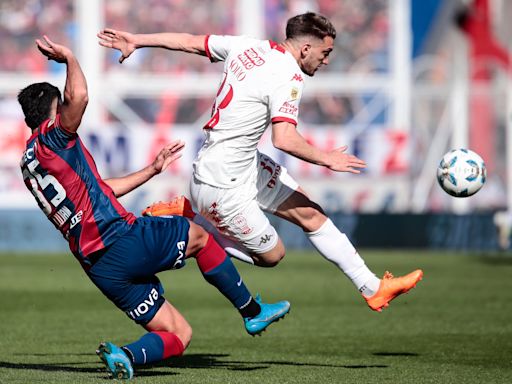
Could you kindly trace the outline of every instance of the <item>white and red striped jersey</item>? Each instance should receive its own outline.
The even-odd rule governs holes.
[[[204,125],[205,141],[193,164],[195,177],[200,181],[221,188],[231,188],[247,182],[257,169],[257,144],[270,122],[286,121],[296,125],[303,88],[304,75],[293,56],[274,42],[267,40],[259,40],[243,36],[221,36],[211,35],[206,37],[205,48],[207,55],[212,62],[221,61],[225,62],[223,75],[212,110],[212,118]]]

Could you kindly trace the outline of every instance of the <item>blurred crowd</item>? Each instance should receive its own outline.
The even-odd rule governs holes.
[[[197,34],[235,34],[235,0],[211,0],[207,2],[199,0],[135,0],[131,1],[119,0],[105,0],[105,25],[115,29],[124,30],[136,33],[150,33],[167,31],[172,32],[185,32]],[[183,71],[200,72],[213,71],[207,60],[198,60],[195,56],[170,54],[164,50],[151,49],[139,51],[130,61],[128,70],[145,71],[153,73],[179,73]],[[111,50],[107,63],[107,68],[110,69],[114,66],[118,67],[117,60],[119,55]]]
[[[56,41],[71,46],[73,39],[76,25],[73,18],[74,6],[72,0],[1,0],[0,5],[0,71],[27,72],[36,73],[55,70],[55,66],[51,64],[35,50],[34,40],[46,34]]]
[[[332,55],[332,60],[326,71],[374,72],[388,70],[388,0],[265,0],[265,29],[267,37],[279,41],[284,40],[284,27],[288,18],[296,14],[311,11],[319,12],[330,18],[337,30],[336,48]],[[58,42],[73,46],[77,27],[74,17],[76,0],[1,0],[0,5],[0,56],[0,71],[37,72],[55,69],[34,50],[34,39],[46,34]],[[117,29],[143,33],[163,31],[181,31],[200,34],[236,34],[236,0],[211,0],[207,2],[198,0],[104,0],[104,15],[105,25]],[[216,71],[208,62],[184,55],[170,55],[162,50],[144,50],[122,70],[145,71],[156,73],[179,73],[183,71]],[[112,69],[117,64],[117,54],[109,52],[106,65],[107,69]]]
[[[388,44],[389,34],[388,9],[390,0],[341,0],[337,1],[327,0],[265,0],[266,7],[265,22],[267,36],[277,41],[284,40],[284,27],[288,18],[301,13],[312,11],[319,13],[329,18],[337,30],[337,36],[335,40],[335,49],[332,53],[330,64],[325,70],[332,72],[361,72],[366,73],[387,71],[389,67],[388,62],[389,49]]]
[[[332,21],[337,30],[336,46],[330,58],[330,64],[321,73],[359,72],[384,72],[388,70],[388,12],[389,0],[264,0],[265,10],[265,36],[276,41],[283,41],[287,19],[297,14],[312,11],[325,15]],[[35,50],[34,40],[45,34],[57,42],[76,48],[78,27],[75,20],[76,0],[1,0],[0,5],[0,71],[25,72],[35,73],[61,71],[63,67],[47,60]],[[180,31],[201,34],[237,34],[237,0],[154,0],[103,0],[105,26],[137,33],[148,33],[164,31]],[[119,52],[107,49],[104,68],[108,71],[120,71],[129,73],[178,74],[185,72],[219,72],[219,64],[211,65],[209,61],[192,55],[175,54],[159,49],[139,50],[122,65],[118,64]],[[147,122],[154,123],[190,122],[208,112],[211,101],[202,99],[184,99],[169,103],[164,100],[165,94],[161,99],[144,98],[126,99],[126,103]],[[301,109],[301,118],[305,123],[346,124],[353,116],[354,98],[324,95],[304,100]]]

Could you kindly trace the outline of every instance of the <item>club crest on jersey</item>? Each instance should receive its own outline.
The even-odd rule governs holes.
[[[246,218],[241,214],[237,214],[232,220],[231,223],[244,234],[248,234],[252,232],[252,228],[248,225]]]

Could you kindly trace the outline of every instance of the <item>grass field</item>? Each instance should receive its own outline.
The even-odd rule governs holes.
[[[292,302],[292,311],[286,319],[272,326],[260,337],[252,338],[245,333],[239,315],[218,292],[204,281],[192,261],[184,270],[161,273],[167,297],[179,308],[194,328],[194,338],[184,357],[169,360],[165,365],[136,370],[135,383],[411,383],[512,383],[512,258],[476,255],[470,256],[425,252],[384,252],[366,251],[365,258],[372,269],[380,274],[387,268],[397,275],[421,266],[426,276],[415,290],[393,302],[389,309],[380,314],[369,310],[347,279],[330,264],[313,253],[289,253],[286,260],[275,269],[261,269],[236,263],[252,292],[261,292],[266,301],[286,298]],[[107,375],[94,352],[100,341],[107,340],[122,344],[138,338],[143,331],[105,299],[88,280],[70,255],[9,256],[0,254],[0,383],[106,383]]]

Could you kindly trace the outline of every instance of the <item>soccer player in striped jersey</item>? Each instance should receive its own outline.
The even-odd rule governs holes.
[[[287,300],[267,305],[251,295],[226,253],[203,228],[183,217],[136,217],[125,209],[116,198],[131,191],[161,172],[172,162],[181,156],[180,152],[185,143],[175,140],[160,151],[153,163],[141,170],[124,177],[103,180],[99,174],[94,161],[77,133],[88,102],[87,82],[77,60],[70,49],[54,42],[44,35],[44,40],[35,40],[39,51],[49,59],[66,65],[66,79],[63,101],[59,89],[48,83],[35,83],[21,90],[18,96],[27,124],[32,131],[21,161],[21,168],[26,186],[32,193],[41,209],[69,243],[70,249],[91,280],[113,303],[147,331],[140,339],[120,348],[111,342],[101,343],[97,353],[115,378],[128,379],[133,376],[133,366],[153,363],[172,356],[181,355],[191,341],[192,328],[178,310],[163,297],[163,288],[156,274],[161,271],[182,268],[189,257],[195,258],[204,278],[221,292],[240,312],[247,332],[252,335],[261,333],[267,326],[283,317],[291,308]]]
[[[367,164],[362,160],[346,152],[347,146],[325,151],[312,145],[297,130],[300,102],[306,80],[329,63],[329,55],[333,50],[336,31],[329,19],[311,12],[289,18],[286,28],[286,39],[280,43],[243,36],[195,35],[184,33],[133,34],[106,28],[98,34],[100,45],[119,50],[121,63],[137,49],[145,47],[157,47],[205,56],[212,62],[224,62],[224,71],[214,103],[210,120],[203,126],[205,141],[193,165],[193,175],[190,186],[190,196],[200,214],[194,220],[208,219],[222,233],[242,246],[230,254],[236,257],[266,267],[276,266],[285,255],[285,247],[263,211],[268,212],[299,226],[319,253],[345,273],[362,295],[371,309],[379,311],[388,306],[391,300],[414,287],[424,273],[419,269],[405,276],[395,278],[387,271],[381,280],[369,269],[346,235],[339,230],[316,202],[312,201],[284,167],[258,150],[258,142],[269,125],[272,130],[272,142],[275,147],[299,159],[334,171],[358,174]],[[174,214],[177,203],[185,206],[182,199],[169,204],[159,203],[146,210],[146,214]]]

